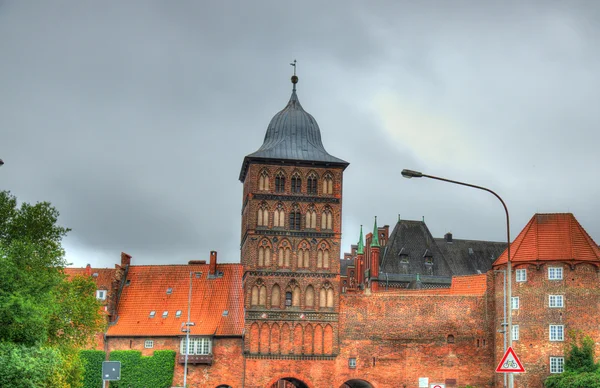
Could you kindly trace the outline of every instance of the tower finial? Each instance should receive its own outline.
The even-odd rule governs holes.
[[[375,216],[375,220],[374,224],[373,235],[371,245],[371,247],[380,247],[378,235],[377,216]]]
[[[293,84],[293,91],[296,91],[296,85],[298,82],[298,78],[296,75],[296,70],[297,62],[295,58],[294,60],[290,65],[294,67],[294,72],[292,78],[291,76],[291,80]]]

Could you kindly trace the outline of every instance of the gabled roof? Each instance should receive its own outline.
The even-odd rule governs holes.
[[[241,336],[243,328],[243,311],[242,268],[241,264],[217,264],[217,272],[223,272],[222,277],[208,278],[209,264],[193,264],[191,265],[168,265],[130,266],[127,276],[128,285],[124,286],[119,303],[117,321],[108,328],[107,336],[180,336],[185,335],[182,329],[187,319],[190,272],[192,272],[192,293],[190,322],[194,323],[189,332],[193,335]],[[150,311],[155,311],[155,318],[150,318]],[[178,310],[182,311],[180,317],[175,317]],[[168,311],[168,316],[163,318],[164,311]],[[172,289],[170,294],[166,293],[168,288]],[[197,278],[196,273],[202,273]]]
[[[511,245],[511,262],[550,261],[564,260],[573,261],[600,261],[600,250],[597,245],[571,213],[555,213],[551,214],[535,214]],[[507,252],[505,251],[494,263],[495,266],[507,263]]]
[[[433,275],[440,276],[453,276],[452,271],[446,259],[442,253],[424,222],[420,221],[399,220],[391,234],[389,239],[385,247],[381,260],[380,273],[394,273],[399,274],[403,273],[402,268],[406,265],[408,274],[427,274],[424,256],[427,250],[433,257]],[[408,263],[402,265],[400,254],[407,255]]]
[[[64,272],[68,279],[70,279],[76,276],[91,276],[97,285],[97,289],[110,290],[112,281],[116,270],[111,268],[65,268]],[[98,276],[94,276],[95,273]]]
[[[244,159],[239,178],[243,183],[250,161],[254,160],[293,161],[322,163],[328,165],[347,167],[349,163],[331,155],[326,151],[322,143],[320,129],[314,117],[305,111],[299,102],[295,88],[286,107],[275,115],[269,123],[263,144],[256,152],[247,155]]]

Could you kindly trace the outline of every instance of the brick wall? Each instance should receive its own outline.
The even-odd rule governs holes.
[[[549,357],[562,357],[566,355],[566,348],[570,342],[568,332],[578,331],[591,336],[596,343],[600,343],[600,328],[597,323],[600,312],[600,301],[599,274],[594,266],[587,264],[577,264],[572,270],[569,265],[558,262],[545,262],[538,265],[520,265],[515,269],[526,269],[527,278],[526,282],[517,282],[513,271],[513,297],[519,297],[519,309],[512,310],[513,325],[519,325],[519,340],[513,342],[513,347],[524,366],[526,374],[515,374],[515,387],[541,387],[545,378],[550,374]],[[495,284],[496,314],[498,323],[502,320],[503,273],[495,273]],[[564,325],[564,341],[549,341],[549,325]],[[563,267],[563,280],[548,280],[548,267]],[[549,295],[563,295],[564,308],[549,308]],[[496,337],[496,358],[494,368],[503,354],[502,334],[498,333]],[[502,386],[500,375],[497,380],[498,386]]]

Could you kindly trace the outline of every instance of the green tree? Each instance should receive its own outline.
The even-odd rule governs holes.
[[[578,332],[570,334],[571,341],[570,347],[565,360],[563,374],[551,375],[545,380],[544,385],[547,388],[600,388],[600,371],[598,363],[595,362],[595,354],[594,350],[595,344],[593,339]]]
[[[66,263],[61,242],[70,229],[57,225],[59,212],[46,201],[32,205],[25,203],[18,207],[16,198],[3,190],[0,194],[0,280],[0,362],[3,368],[0,372],[0,386],[75,387],[80,385],[82,377],[82,368],[77,349],[90,343],[95,333],[104,329],[100,303],[94,298],[95,283],[89,278],[77,277],[68,282],[63,272]],[[15,385],[14,381],[5,379],[18,375],[31,376],[31,380],[23,379],[25,385]]]

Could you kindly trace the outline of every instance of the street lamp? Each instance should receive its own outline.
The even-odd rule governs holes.
[[[0,159],[0,166],[4,165],[4,163],[2,159]]]
[[[419,178],[423,177],[455,184],[469,187],[489,192],[495,196],[502,204],[504,208],[506,216],[507,249],[507,265],[508,289],[504,296],[506,304],[509,306],[508,311],[508,324],[506,330],[508,331],[509,341],[509,347],[512,347],[513,342],[512,329],[512,279],[510,248],[511,241],[510,238],[510,232],[509,213],[505,203],[501,197],[493,191],[487,188],[462,182],[447,179],[429,175],[413,170],[403,169],[401,173],[403,177],[410,179],[411,178]],[[508,378],[509,388],[513,388],[513,378],[512,373],[508,373]]]

